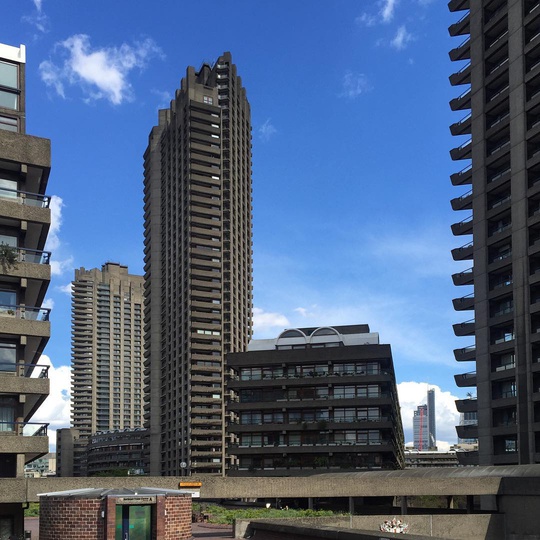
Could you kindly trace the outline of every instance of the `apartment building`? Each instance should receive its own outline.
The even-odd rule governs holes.
[[[24,46],[16,47],[0,44],[0,478],[23,478],[25,464],[48,453],[47,424],[32,423],[32,417],[49,394],[48,365],[40,365],[40,357],[50,336],[49,309],[41,308],[50,280],[49,253],[44,250],[51,219],[48,197],[46,191],[50,170],[50,140],[26,135],[25,78],[26,51]],[[24,529],[23,502],[0,504],[0,537],[7,538],[11,535],[22,535]]]
[[[399,469],[404,467],[403,433],[391,350],[389,345],[380,344],[378,334],[370,332],[368,324],[330,327],[288,329],[275,339],[251,341],[247,352],[227,354],[226,358],[229,399],[227,432],[230,456],[230,476],[289,476],[319,473],[330,470]]]
[[[142,328],[143,276],[129,274],[126,266],[109,262],[100,269],[76,269],[72,290],[72,426],[78,430],[80,438],[89,438],[94,432],[114,429],[137,428],[142,426],[143,418],[142,356],[144,343]]]
[[[466,290],[453,303],[465,320],[454,325],[455,335],[468,337],[467,345],[455,351],[456,360],[466,364],[466,372],[455,377],[459,387],[476,389],[476,399],[459,400],[457,404],[460,414],[477,413],[477,424],[462,425],[457,433],[461,439],[478,439],[478,453],[465,456],[466,462],[484,465],[530,464],[540,462],[540,141],[540,4],[537,0],[451,0],[448,5],[458,20],[448,28],[451,36],[459,36],[462,42],[450,52],[450,59],[456,63],[456,71],[449,80],[462,93],[449,104],[463,116],[450,127],[452,134],[459,138],[457,146],[451,150],[451,156],[463,168],[451,176],[452,184],[460,188],[461,194],[452,200],[452,206],[459,214],[458,222],[452,225],[453,234],[465,243],[452,251],[455,261],[470,261],[472,267],[453,275],[454,283]]]
[[[145,424],[149,431],[149,470],[152,475],[171,475],[201,473],[225,474],[224,353],[246,350],[252,331],[252,256],[251,133],[250,106],[230,53],[225,53],[212,65],[205,63],[197,70],[189,66],[169,109],[159,111],[158,124],[151,131],[144,161],[145,275],[145,382],[147,389]]]

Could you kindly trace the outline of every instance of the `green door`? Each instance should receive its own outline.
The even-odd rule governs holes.
[[[115,540],[151,540],[151,532],[152,528],[151,517],[151,505],[116,505],[116,527]]]

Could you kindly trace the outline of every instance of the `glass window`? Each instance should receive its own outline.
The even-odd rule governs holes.
[[[15,427],[14,423],[15,419],[15,399],[8,397],[0,398],[0,432],[13,431]]]
[[[0,107],[9,108],[9,109],[18,110],[18,94],[1,90],[0,91]]]
[[[18,88],[18,67],[17,65],[1,61],[0,62],[0,85],[16,89]]]
[[[0,178],[0,197],[5,198],[17,198],[17,190],[18,186],[17,181],[3,178]]]
[[[0,342],[0,371],[15,371],[17,347],[15,343],[6,343]]]
[[[18,132],[18,120],[15,118],[8,117],[1,115],[0,116],[0,129],[1,129],[14,132]]]

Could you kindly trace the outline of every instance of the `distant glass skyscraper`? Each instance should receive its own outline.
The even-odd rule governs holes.
[[[229,53],[225,53],[212,65],[204,63],[198,71],[189,66],[169,109],[159,111],[159,122],[151,131],[144,158],[145,278],[145,380],[148,392],[148,400],[145,407],[145,425],[149,430],[149,472],[154,475],[171,475],[201,473],[224,473],[225,465],[224,353],[245,351],[251,336],[252,293],[251,118],[246,92]]]
[[[433,388],[427,391],[427,404],[418,406],[413,417],[413,431],[414,447],[418,450],[427,450],[436,449],[436,432],[435,409],[435,394]]]

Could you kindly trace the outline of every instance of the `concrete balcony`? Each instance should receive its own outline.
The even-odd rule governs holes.
[[[470,9],[470,0],[451,0],[448,4],[448,8],[450,12],[455,12],[459,11],[468,10]]]
[[[12,394],[25,395],[25,400],[23,406],[23,416],[26,421],[30,420],[33,415],[50,393],[50,382],[48,378],[48,365],[8,364],[4,363],[0,363],[0,395]]]
[[[471,398],[469,399],[463,399],[455,401],[457,411],[461,413],[472,412],[477,412],[478,408],[476,398]]]
[[[473,256],[473,243],[471,242],[467,244],[458,248],[456,248],[451,251],[454,261],[472,260]]]
[[[478,425],[462,425],[460,426],[456,426],[456,430],[458,438],[465,439],[478,439]]]
[[[471,88],[469,88],[459,96],[451,100],[449,104],[452,111],[456,111],[463,110],[471,108]]]
[[[453,299],[453,306],[456,311],[470,310],[474,309],[474,303],[475,301],[474,296],[474,292],[468,295],[461,298]]]
[[[453,24],[448,28],[449,34],[452,37],[469,34],[470,32],[470,14],[468,11],[460,20]]]
[[[474,281],[474,276],[473,267],[462,272],[457,273],[452,275],[453,284],[457,286],[468,285],[473,285]]]
[[[456,186],[460,186],[466,184],[472,184],[472,165],[467,165],[466,167],[457,173],[452,174],[450,178],[451,178],[452,185]]]
[[[476,349],[475,345],[474,345],[463,348],[453,350],[455,359],[459,362],[464,361],[474,361],[476,354]]]
[[[477,381],[476,371],[472,371],[467,373],[454,375],[455,382],[458,387],[463,388],[476,387]]]
[[[460,451],[456,453],[459,464],[463,466],[473,466],[479,464],[479,456],[478,451]]]
[[[453,49],[449,52],[449,56],[451,61],[457,61],[469,59],[470,61],[470,37],[466,37],[468,38],[462,42],[459,46]]]
[[[48,453],[49,449],[49,443],[47,433],[48,424],[24,422],[0,422],[0,454],[25,454],[25,464]]]
[[[459,236],[463,235],[472,234],[473,230],[473,217],[472,215],[467,218],[457,223],[451,225],[451,229],[454,236]]]
[[[471,80],[471,62],[465,65],[462,69],[457,72],[450,75],[449,79],[451,86],[456,86],[466,84],[470,84]]]
[[[455,161],[467,159],[471,159],[472,151],[472,139],[470,139],[458,147],[450,150],[451,159]]]
[[[451,125],[450,127],[450,131],[453,136],[466,135],[471,135],[471,115],[469,114],[462,119],[458,122]]]
[[[475,332],[475,321],[476,320],[472,319],[461,323],[457,323],[453,325],[454,334],[458,337],[473,336]]]

